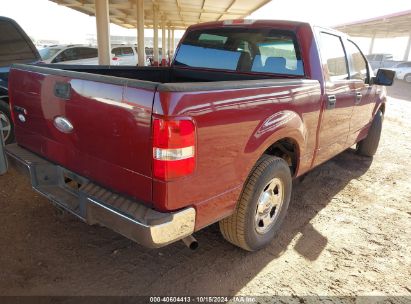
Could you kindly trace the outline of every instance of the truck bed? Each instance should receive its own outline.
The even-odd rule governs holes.
[[[243,87],[250,90],[239,95],[252,96],[265,87],[270,92],[277,91],[287,95],[283,88],[305,86],[307,90],[318,88],[318,81],[285,78],[271,79],[261,74],[258,80],[255,75],[186,70],[182,68],[176,69],[172,67],[157,68],[51,65],[15,65],[12,70],[11,97],[16,123],[16,139],[20,145],[54,163],[64,167],[101,185],[149,205],[153,205],[161,210],[178,209],[183,202],[183,198],[177,200],[178,204],[169,205],[166,198],[153,198],[154,192],[158,197],[162,191],[154,191],[151,165],[152,153],[151,126],[153,115],[164,115],[168,116],[181,115],[188,110],[194,116],[199,115],[189,108],[195,104],[200,108],[203,103],[201,94],[206,93],[213,98],[214,91],[223,90],[238,95]],[[182,98],[178,106],[172,107],[180,113],[164,112],[165,108],[160,105],[168,98],[177,98],[191,92],[200,96],[195,103],[187,104],[188,99]],[[59,117],[68,119],[74,127],[73,131],[65,133],[56,129],[55,120]],[[223,120],[235,123],[235,116],[223,116]],[[19,115],[26,116],[26,121],[19,121]],[[216,111],[215,117],[220,117],[220,111]]]

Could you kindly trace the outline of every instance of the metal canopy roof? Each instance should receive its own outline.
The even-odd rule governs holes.
[[[235,19],[244,18],[267,3],[272,0],[175,0],[144,0],[145,22],[145,28],[153,28],[153,10],[156,6],[160,14],[165,21],[167,26],[176,29],[184,29],[193,24],[204,22],[228,19]],[[136,0],[109,0],[110,14],[110,22],[126,28],[136,28],[137,20]],[[95,6],[94,2],[100,0],[49,0],[56,3],[73,9],[91,16],[95,16]]]
[[[382,16],[375,18],[353,22],[353,23],[344,24],[335,26],[334,28],[350,35],[351,36],[370,37],[381,38],[390,38],[404,36],[409,36],[411,32],[411,10],[401,12],[389,15]]]

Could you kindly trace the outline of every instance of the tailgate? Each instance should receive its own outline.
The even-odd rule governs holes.
[[[128,195],[138,200],[151,202],[151,121],[152,105],[157,83],[133,80],[122,78],[24,65],[16,65],[11,69],[9,81],[9,93],[15,124],[15,136],[18,144],[59,165],[117,192]]]

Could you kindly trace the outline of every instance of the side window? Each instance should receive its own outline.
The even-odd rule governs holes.
[[[355,79],[360,79],[364,81],[365,82],[366,81],[368,77],[367,72],[367,63],[364,58],[360,50],[357,45],[355,45],[352,41],[348,40],[347,48],[348,52],[351,56],[350,73],[350,78]]]
[[[224,36],[219,36],[219,35],[203,33],[202,35],[201,33],[198,39],[198,42],[200,42],[204,44],[219,46],[223,46],[227,41],[228,37]]]
[[[70,48],[61,52],[53,61],[53,63],[64,62],[66,61],[77,60],[79,59],[79,55],[77,49],[78,48]]]
[[[123,48],[122,52],[124,56],[132,56],[134,55],[133,50],[131,47],[123,47]]]
[[[332,81],[337,80],[342,80],[348,78],[347,61],[341,38],[338,36],[322,32],[320,41],[321,45],[321,52],[324,69],[324,72],[327,78]]]
[[[94,48],[79,48],[77,49],[79,54],[78,56],[79,58],[77,59],[86,59],[98,57],[98,50]]]
[[[116,56],[114,57],[120,57],[122,53],[121,52],[121,48],[119,47],[112,49],[112,53]]]

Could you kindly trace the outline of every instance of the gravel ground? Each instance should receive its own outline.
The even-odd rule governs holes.
[[[271,246],[259,252],[247,253],[225,242],[219,234],[217,224],[195,234],[201,246],[197,251],[190,251],[180,242],[159,250],[148,250],[104,228],[88,226],[72,217],[60,215],[48,201],[32,191],[25,178],[13,171],[0,178],[0,295],[329,295],[349,296],[360,295],[411,295],[411,123],[411,105],[410,86],[399,82],[398,87],[390,90],[390,99],[387,107],[380,147],[373,160],[358,156],[350,149],[313,170],[303,178],[295,181],[292,202],[283,229]]]

